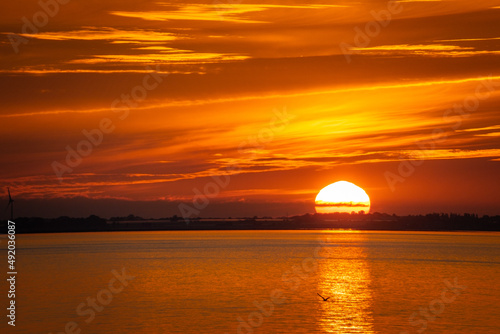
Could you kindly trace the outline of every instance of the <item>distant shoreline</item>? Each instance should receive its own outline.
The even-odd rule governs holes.
[[[474,214],[432,214],[412,216],[399,216],[379,213],[367,214],[356,214],[337,213],[333,214],[308,214],[300,216],[273,218],[269,217],[237,218],[197,218],[189,220],[185,220],[176,216],[160,219],[145,219],[131,215],[127,217],[114,217],[110,219],[105,219],[95,216],[84,218],[59,217],[54,219],[34,218],[16,218],[16,233],[101,232],[112,232],[167,231],[213,231],[232,230],[238,231],[245,230],[345,230],[368,231],[412,231],[416,232],[435,231],[450,232],[479,231],[500,231],[500,216],[487,216],[479,217]],[[1,224],[3,233],[7,231],[7,222],[3,220]]]
[[[285,228],[281,229],[162,229],[140,230],[83,230],[79,231],[75,230],[67,231],[27,231],[16,233],[25,235],[32,234],[51,234],[74,233],[94,233],[133,232],[187,232],[191,231],[194,232],[207,231],[205,232],[214,231],[229,231],[227,232],[236,231],[289,231],[345,231],[368,232],[408,232],[412,233],[417,232],[439,232],[460,233],[469,232],[500,233],[500,230],[400,230],[394,229],[390,230],[384,229],[355,229],[333,228],[328,229],[320,228],[308,228],[296,229]],[[0,233],[0,235],[5,235],[5,233]]]

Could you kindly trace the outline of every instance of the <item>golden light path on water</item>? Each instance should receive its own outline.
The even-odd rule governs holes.
[[[322,330],[327,333],[362,333],[366,334],[375,333],[373,326],[374,321],[372,312],[373,306],[373,298],[371,288],[371,278],[366,258],[366,254],[358,244],[365,237],[355,232],[347,234],[347,240],[341,240],[349,244],[341,247],[335,247],[335,234],[326,238],[333,247],[327,247],[322,255],[328,259],[319,262],[318,273],[318,292],[325,297],[331,297],[328,301],[321,303],[321,314],[319,324]]]

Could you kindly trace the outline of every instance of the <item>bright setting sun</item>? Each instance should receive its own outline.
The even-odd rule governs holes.
[[[368,214],[370,207],[370,198],[363,189],[350,182],[344,181],[338,181],[327,186],[318,193],[315,200],[316,210],[319,213],[348,212],[348,213],[355,212],[357,213],[363,211]]]

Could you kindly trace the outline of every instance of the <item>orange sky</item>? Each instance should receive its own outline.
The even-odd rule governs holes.
[[[178,204],[185,203],[201,216],[285,215],[314,212],[314,198],[322,186],[344,179],[364,188],[372,200],[372,211],[403,214],[437,212],[476,212],[482,214],[500,214],[500,42],[500,1],[378,1],[266,1],[217,0],[213,1],[70,1],[65,4],[50,0],[44,10],[36,0],[6,3],[0,15],[0,82],[3,102],[0,110],[1,168],[0,185],[4,192],[9,185],[16,200],[16,216],[88,215],[94,212],[103,216],[137,214],[152,218],[182,214]],[[214,191],[204,207],[196,208],[193,202],[196,192]],[[67,161],[68,150],[79,150],[84,153]],[[89,143],[85,133],[93,133],[94,144]],[[217,182],[211,176],[224,174]]]

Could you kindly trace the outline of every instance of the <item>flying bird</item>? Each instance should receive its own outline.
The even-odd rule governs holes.
[[[317,292],[318,296],[319,296],[324,300],[322,301],[326,301],[324,302],[328,301],[328,300],[330,297],[325,298],[318,293]]]

